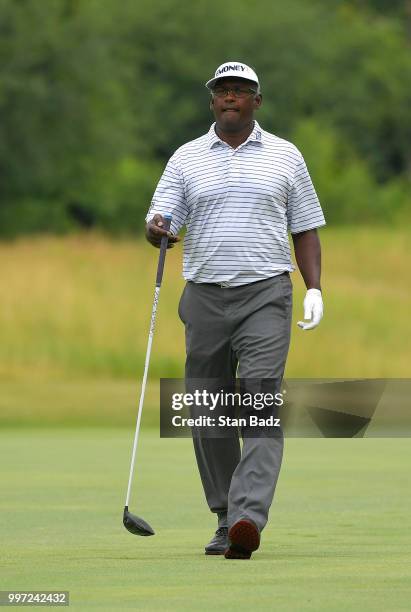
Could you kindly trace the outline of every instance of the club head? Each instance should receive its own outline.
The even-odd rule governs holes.
[[[134,515],[128,511],[128,506],[125,506],[123,514],[123,523],[125,528],[131,533],[135,535],[144,536],[150,536],[155,534],[154,530],[152,529],[150,525],[141,518]]]

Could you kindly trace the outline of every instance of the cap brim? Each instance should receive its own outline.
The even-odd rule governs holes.
[[[206,82],[205,85],[206,88],[211,89],[218,80],[221,80],[227,78],[232,78],[239,79],[247,81],[254,83],[258,86],[260,86],[258,82],[252,79],[247,78],[235,75],[230,75],[226,76],[214,78]]]

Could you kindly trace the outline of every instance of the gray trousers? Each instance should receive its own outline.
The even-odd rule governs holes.
[[[185,379],[197,379],[218,378],[235,380],[236,374],[241,379],[276,379],[279,392],[289,347],[292,305],[292,285],[289,274],[284,274],[239,287],[223,288],[217,285],[187,282],[179,303],[179,317],[185,325],[186,345],[186,360]],[[266,525],[281,465],[283,450],[283,436],[254,438],[244,436],[242,451],[237,431],[227,438],[193,437],[195,453],[206,498],[211,511],[218,514],[220,526],[231,526],[240,519],[247,518],[252,520],[261,531]]]

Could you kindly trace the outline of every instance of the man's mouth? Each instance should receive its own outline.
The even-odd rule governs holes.
[[[234,108],[225,108],[224,107],[223,112],[235,112],[235,113],[239,112],[239,110]]]

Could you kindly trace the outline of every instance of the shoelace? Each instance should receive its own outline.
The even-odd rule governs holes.
[[[224,536],[228,535],[228,527],[221,527],[217,529],[216,534],[217,536],[224,535]]]

